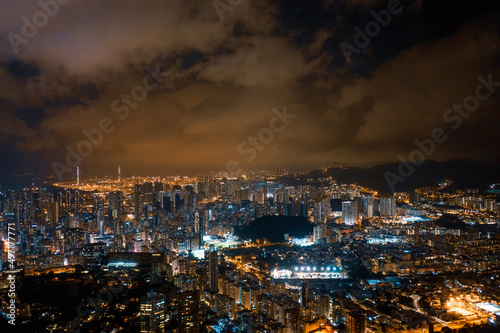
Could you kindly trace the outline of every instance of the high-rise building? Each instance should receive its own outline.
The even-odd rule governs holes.
[[[155,181],[154,184],[153,196],[153,200],[156,201],[159,193],[160,192],[164,190],[164,184],[160,181]]]
[[[84,269],[95,269],[99,268],[106,254],[106,247],[105,243],[99,242],[100,243],[87,244],[83,246],[82,251],[82,262]],[[80,245],[79,242],[75,241],[78,245]]]
[[[53,202],[51,219],[53,227],[54,226],[57,226],[60,220],[60,213],[59,215],[60,210],[59,206],[59,202],[55,201]]]
[[[158,195],[159,205],[160,203],[160,208],[162,208],[165,213],[169,213],[173,212],[173,203],[170,197],[170,192],[168,191],[160,191]]]
[[[195,232],[199,233],[198,234],[199,249],[203,249],[203,237],[205,234],[205,232],[203,220],[202,215],[201,217],[198,211],[195,214]]]
[[[309,283],[307,279],[306,279],[302,281],[301,296],[301,303],[303,307],[307,307],[309,303]]]
[[[314,226],[313,230],[314,242],[317,244],[324,238],[326,237],[326,227],[324,224],[320,224],[315,226]]]
[[[113,219],[122,219],[123,217],[123,207],[124,193],[120,191],[109,192],[109,207],[110,207]]]
[[[374,214],[374,208],[375,198],[371,195],[362,195],[361,199],[361,203],[360,212],[367,218],[372,218]]]
[[[140,304],[140,325],[141,333],[155,333],[164,332],[165,320],[165,299],[161,296],[159,296],[156,292],[152,291],[147,293],[147,297],[142,298]]]
[[[178,293],[178,333],[198,333],[200,324],[199,313],[199,291],[195,289]]]
[[[143,204],[152,204],[153,202],[153,191],[154,193],[153,183],[151,182],[145,182],[142,186],[142,193],[141,200]]]
[[[142,213],[141,210],[142,205],[141,202],[141,185],[139,184],[135,184],[134,187],[134,194],[133,198],[134,202],[134,207],[135,221],[138,222],[141,220]]]
[[[328,211],[324,208],[329,208],[330,211],[331,209],[330,202],[324,201],[314,202],[314,223],[317,224],[322,224],[326,222]]]
[[[321,295],[319,298],[319,307],[318,316],[320,317],[331,318],[331,300],[330,296],[326,295]]]
[[[348,310],[345,314],[345,320],[346,332],[349,333],[364,333],[365,331],[365,318],[355,310]]]
[[[210,247],[210,251],[207,252],[208,266],[208,286],[209,292],[213,293],[217,293],[218,291],[218,253],[214,246],[212,244]]]
[[[396,214],[396,199],[392,197],[381,197],[380,200],[379,206],[380,216],[395,216]]]
[[[287,309],[285,312],[285,325],[288,333],[298,333],[299,331],[299,310],[297,309],[291,308],[293,309]]]
[[[343,202],[342,203],[342,222],[347,225],[353,225],[357,223],[358,223],[359,218],[358,209],[358,205],[357,201],[345,201]]]
[[[174,199],[175,210],[177,211],[181,210],[184,206],[184,199],[180,194],[178,191],[176,191]]]
[[[102,237],[102,235],[103,237],[105,232],[104,217],[104,200],[101,198],[97,198],[96,201],[96,218],[98,230],[98,235]]]

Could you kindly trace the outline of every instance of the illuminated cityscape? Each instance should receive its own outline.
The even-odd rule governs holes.
[[[0,1],[0,333],[500,333],[500,39],[500,0],[191,0],[85,0]]]
[[[85,288],[91,295],[79,305],[80,298],[71,297],[69,308],[38,302],[18,302],[19,316],[29,326],[41,321],[53,332],[68,331],[73,322],[89,330],[93,327],[131,329],[136,322],[141,332],[263,331],[276,332],[320,332],[349,331],[381,332],[384,328],[401,332],[437,330],[498,321],[500,313],[499,298],[500,242],[498,230],[500,206],[495,193],[481,193],[475,190],[449,192],[441,186],[394,193],[391,197],[358,185],[338,183],[329,176],[293,186],[286,183],[289,172],[279,175],[277,170],[258,177],[233,177],[219,176],[92,179],[7,191],[1,195],[2,225],[14,224],[19,233],[16,248],[15,272],[35,288],[49,282],[56,288]],[[3,233],[3,267],[9,262],[7,233]],[[279,217],[287,225],[304,223],[304,228],[289,228],[282,234]],[[9,282],[5,273],[3,285],[8,289]],[[269,230],[259,229],[261,220]]]

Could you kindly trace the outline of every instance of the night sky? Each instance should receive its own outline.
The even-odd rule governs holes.
[[[221,0],[228,10],[219,15],[212,1],[88,1],[73,0],[59,6],[44,23],[37,1],[0,0],[0,184],[11,184],[14,175],[32,172],[41,176],[54,175],[53,162],[66,164],[67,147],[74,149],[86,138],[82,131],[97,129],[106,118],[108,131],[80,164],[82,178],[115,174],[119,164],[123,175],[173,175],[224,170],[229,160],[237,161],[242,168],[267,168],[281,165],[297,170],[337,162],[366,167],[398,160],[398,155],[407,156],[416,148],[414,140],[429,138],[435,128],[442,128],[448,137],[428,158],[441,161],[459,158],[474,160],[499,160],[500,87],[455,129],[442,118],[448,108],[474,94],[481,76],[500,82],[500,4],[498,0],[485,1],[439,0],[401,2],[401,11],[348,62],[342,51],[341,43],[355,44],[356,27],[362,30],[374,18],[370,11],[379,12],[388,8],[388,1],[348,0],[242,1],[234,7]],[[270,125],[270,120],[285,109],[292,116],[255,155],[238,153],[238,146]],[[132,107],[119,99],[145,83],[158,85]],[[12,35],[22,36],[23,24],[34,19],[42,20],[37,32],[14,48]],[[156,69],[164,74],[153,77],[149,73]],[[63,179],[70,179],[74,173],[66,172]]]

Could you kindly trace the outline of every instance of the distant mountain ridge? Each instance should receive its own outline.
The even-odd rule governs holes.
[[[393,185],[396,192],[407,192],[412,191],[417,188],[428,187],[436,187],[441,182],[445,180],[450,180],[454,183],[446,189],[448,190],[465,189],[471,188],[478,189],[482,191],[486,190],[491,184],[500,182],[500,164],[497,162],[487,162],[469,161],[461,159],[457,159],[444,162],[439,162],[432,160],[428,160],[424,162],[419,166],[414,167],[415,170],[407,177],[403,177],[405,182],[398,182]],[[324,172],[320,170],[314,170],[307,174],[299,176],[298,178],[287,176],[282,177],[283,181],[291,183],[311,183],[311,179],[316,180],[323,177],[331,177],[338,182],[347,184],[354,183],[385,193],[393,193],[385,175],[388,172],[394,175],[399,175],[398,168],[401,163],[386,163],[369,168],[350,167],[346,168],[331,168]]]
[[[427,160],[421,165],[415,167],[415,171],[402,182],[397,182],[394,186],[395,191],[409,192],[422,187],[434,187],[446,179],[452,180],[453,184],[445,190],[451,190],[473,188],[484,191],[492,184],[500,184],[500,162],[493,162],[471,161],[459,159],[442,162]],[[397,176],[400,163],[386,163],[368,168],[352,167],[343,168],[337,167],[331,167],[325,172],[318,169],[296,177],[289,175],[280,177],[281,181],[290,185],[311,184],[311,178],[315,183],[319,183],[317,178],[331,177],[338,182],[347,184],[356,183],[378,191],[382,193],[393,193],[384,175],[387,171]],[[30,176],[12,178],[3,184],[0,181],[0,191],[7,189],[21,189],[32,185],[49,187],[38,176]]]

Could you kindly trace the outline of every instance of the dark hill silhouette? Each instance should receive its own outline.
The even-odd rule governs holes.
[[[313,225],[305,218],[300,216],[290,217],[282,216],[284,215],[272,216],[266,215],[251,222],[248,226],[236,227],[235,230],[235,234],[242,239],[249,239],[254,240],[266,238],[269,242],[283,242],[285,232],[291,236],[302,237],[309,235],[313,230]]]
[[[417,188],[426,187],[437,187],[438,183],[448,179],[453,181],[453,184],[445,190],[452,191],[459,189],[475,188],[482,190],[486,190],[488,186],[494,183],[500,183],[500,164],[495,162],[478,162],[459,159],[443,162],[439,162],[432,160],[427,160],[421,165],[416,167],[413,173],[404,179],[406,181],[396,183],[394,187],[396,191],[410,192]],[[296,177],[287,176],[282,178],[282,180],[291,184],[307,183],[311,185],[311,179],[316,180],[321,177],[331,177],[341,183],[356,183],[377,190],[382,193],[392,193],[391,189],[384,176],[386,172],[391,172],[398,176],[398,171],[399,163],[387,163],[366,169],[357,167],[339,168],[331,168],[324,172],[317,170],[311,171],[310,173]]]
[[[461,219],[454,215],[448,214],[443,214],[442,216],[435,221],[434,220],[434,224],[437,226],[443,227],[447,229],[458,229],[463,230],[467,228],[467,224],[462,221]]]

